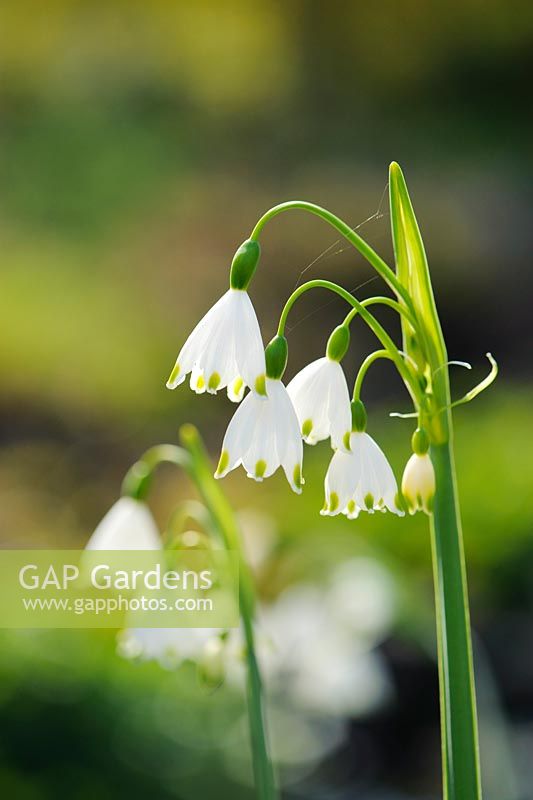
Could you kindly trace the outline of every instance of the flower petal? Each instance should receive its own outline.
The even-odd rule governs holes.
[[[251,393],[256,407],[253,429],[251,433],[249,444],[242,456],[242,463],[249,477],[259,481],[272,475],[280,465],[277,449],[276,432],[277,421],[273,399],[269,397],[264,400]]]
[[[229,424],[224,437],[221,454],[215,477],[222,478],[241,463],[243,455],[248,448],[254,429],[256,416],[258,412],[258,399],[251,392],[236,410]]]
[[[303,437],[306,442],[313,445],[329,436],[329,423],[327,411],[328,388],[327,381],[328,377],[324,370],[328,358],[322,358],[310,363],[295,376],[287,386],[287,391],[292,402],[298,419],[300,429]]]
[[[185,375],[191,372],[191,388],[198,393],[206,391],[213,394],[227,386],[230,399],[237,402],[242,399],[245,383],[254,389],[258,377],[264,376],[265,368],[263,345],[255,312],[246,292],[230,288],[199,322],[188,338],[181,350],[167,384],[168,388],[174,388],[184,381]]]
[[[333,447],[348,451],[346,445],[350,440],[350,436],[352,424],[349,392],[344,372],[340,363],[329,360],[328,370],[329,376],[329,389],[327,405],[331,443]]]
[[[256,314],[249,295],[244,291],[237,291],[234,306],[234,311],[237,324],[235,354],[238,373],[253,391],[257,391],[258,379],[261,386],[261,379],[266,373],[264,346]]]
[[[85,547],[89,550],[158,550],[162,547],[160,534],[151,513],[145,503],[126,496],[120,498],[110,509],[98,525]]]
[[[314,444],[331,436],[333,447],[346,450],[346,442],[351,430],[351,418],[349,394],[344,373],[340,364],[327,357],[323,357],[309,364],[295,376],[289,384],[287,390],[295,408],[303,438],[309,444]]]
[[[360,455],[356,451],[347,453],[338,449],[333,455],[325,479],[325,505],[321,512],[324,515],[335,515],[343,512],[348,508],[360,479],[361,467]]]
[[[274,404],[277,408],[276,416],[278,425],[277,434],[277,448],[279,459],[291,488],[298,494],[302,492],[302,485],[304,481],[302,475],[303,448],[298,419],[290,397],[286,388],[281,381],[273,381],[267,380],[267,392],[273,395]]]
[[[286,390],[281,381],[266,379],[267,395],[263,398],[251,391],[236,411],[228,427],[224,440],[220,460],[215,476],[220,478],[242,463],[249,477],[260,481],[274,473],[282,463],[290,484],[295,491],[300,491],[302,480],[301,475],[302,445],[297,418]]]

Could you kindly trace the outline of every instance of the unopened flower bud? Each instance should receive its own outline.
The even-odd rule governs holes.
[[[367,420],[367,416],[365,406],[361,400],[353,400],[351,404],[352,420],[352,431],[357,432],[363,432],[366,430]]]
[[[333,330],[328,340],[326,353],[328,358],[334,361],[340,362],[344,357],[348,349],[350,341],[350,333],[348,325],[340,325]]]
[[[286,368],[288,357],[288,347],[286,338],[281,335],[277,335],[270,341],[265,350],[266,374],[268,378],[279,381],[282,377]]]
[[[257,266],[260,255],[260,246],[258,242],[254,240],[247,240],[240,245],[235,254],[232,263],[230,273],[230,288],[238,290],[246,290],[252,278]]]
[[[419,427],[415,431],[411,439],[412,449],[414,453],[421,456],[427,453],[429,449],[429,438],[427,433],[424,428]]]
[[[401,490],[409,511],[413,515],[417,510],[421,510],[428,514],[432,512],[433,501],[436,485],[434,468],[429,455],[427,452],[421,455],[415,452],[410,458],[407,463],[403,474]]]

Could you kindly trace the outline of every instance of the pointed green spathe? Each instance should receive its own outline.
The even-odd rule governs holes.
[[[420,382],[425,392],[428,408],[422,409],[430,412],[434,433],[442,442],[447,439],[446,417],[438,413],[449,404],[449,387],[447,370],[441,368],[448,361],[444,340],[435,302],[425,250],[403,174],[398,164],[394,162],[390,165],[389,182],[391,223],[397,275],[402,284],[406,288],[413,304],[419,329],[417,333],[403,315],[401,320],[404,352],[417,368]]]
[[[403,345],[406,355],[414,366],[424,395],[417,410],[420,423],[429,436],[430,450],[426,455],[413,455],[405,469],[402,488],[411,511],[421,508],[430,514],[435,591],[442,733],[443,779],[443,800],[480,800],[481,794],[475,690],[464,551],[454,463],[452,417],[447,353],[436,308],[424,246],[403,175],[398,165],[394,162],[390,168],[390,206],[397,275],[411,298],[419,330],[418,337],[407,320],[402,316]]]

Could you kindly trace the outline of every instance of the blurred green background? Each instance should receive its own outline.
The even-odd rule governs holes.
[[[398,159],[405,172],[426,244],[450,357],[474,362],[473,373],[456,368],[452,378],[457,397],[485,373],[484,352],[491,350],[500,363],[501,375],[491,391],[457,412],[457,453],[479,679],[483,770],[487,800],[518,800],[531,796],[533,741],[533,510],[531,269],[531,176],[533,123],[528,81],[533,65],[533,6],[525,2],[446,2],[321,3],[315,0],[206,2],[23,1],[0,6],[0,315],[0,520],[3,547],[81,547],[118,493],[122,476],[134,458],[155,441],[176,441],[180,423],[196,422],[215,456],[233,408],[224,397],[196,397],[184,386],[171,394],[163,385],[191,326],[226,288],[231,255],[264,210],[281,200],[301,198],[324,204],[350,222],[384,257],[392,259],[386,189],[388,163]],[[116,656],[113,634],[3,632],[0,662],[0,786],[6,796],[34,800],[62,797],[250,798],[249,769],[237,768],[223,748],[244,746],[245,734],[229,735],[242,716],[242,697],[228,689],[206,695],[187,666],[173,673],[151,663],[133,665]],[[439,796],[438,718],[430,555],[426,520],[366,517],[354,522],[319,518],[328,447],[306,448],[304,497],[293,496],[280,475],[259,486],[235,472],[224,483],[236,509],[253,509],[276,530],[278,544],[259,581],[266,602],[288,585],[322,580],[325,567],[368,553],[394,575],[402,599],[388,634],[379,645],[394,690],[375,710],[343,720],[344,733],[324,757],[310,755],[307,768],[288,772],[286,798],[431,798]],[[251,292],[267,341],[273,334],[282,304],[302,274],[335,278],[362,297],[379,290],[369,266],[318,220],[294,212],[273,221],[262,236],[263,256]],[[390,456],[398,475],[409,452],[410,422],[388,419],[389,410],[408,410],[407,396],[389,366],[377,365],[365,383],[370,430]],[[322,352],[328,333],[344,314],[344,306],[317,293],[297,304],[289,322],[289,376]],[[178,475],[163,472],[154,492],[152,507],[160,525],[190,489]],[[353,373],[374,342],[355,324],[347,370]]]

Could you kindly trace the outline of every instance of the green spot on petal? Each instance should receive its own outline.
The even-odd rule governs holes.
[[[313,426],[313,421],[310,419],[306,419],[303,424],[302,427],[302,437],[307,438],[310,434],[312,430]]]
[[[374,507],[374,499],[373,494],[369,493],[365,496],[364,501],[365,505],[367,509],[368,510],[372,510]]]
[[[343,444],[346,450],[351,450],[351,445],[350,441],[351,437],[351,433],[352,432],[348,431],[344,434],[343,439]]]
[[[173,369],[167,382],[167,385],[170,385],[174,383],[179,376],[180,372],[180,367],[179,363],[176,363]]]
[[[257,376],[255,383],[255,390],[258,395],[266,396],[266,379],[264,374]]]
[[[338,493],[332,492],[330,495],[329,508],[330,513],[334,511],[338,508],[339,504],[339,498],[337,494]]]
[[[257,461],[255,468],[255,477],[258,478],[263,478],[266,471],[267,465],[266,461],[262,459],[261,459]]]
[[[353,514],[354,513],[356,508],[356,504],[354,500],[353,499],[349,501],[347,505],[347,510],[349,514]]]
[[[233,393],[237,396],[239,395],[242,389],[244,383],[243,378],[239,377],[237,378],[236,378],[233,384]]]
[[[203,389],[205,386],[205,380],[203,376],[204,375],[199,375],[196,381],[196,388],[199,389]]]
[[[229,453],[227,450],[223,450],[220,457],[216,472],[216,475],[219,476],[224,473],[227,468],[229,464]]]
[[[412,515],[415,510],[415,503],[412,496],[404,491],[401,495],[402,501],[403,499],[404,506]]]
[[[301,468],[299,464],[298,464],[294,467],[293,474],[293,479],[295,486],[299,489],[303,488],[302,487],[302,482],[303,484],[301,473]]]
[[[211,390],[216,390],[221,382],[221,378],[218,372],[213,372],[210,377],[208,383],[208,388]]]

